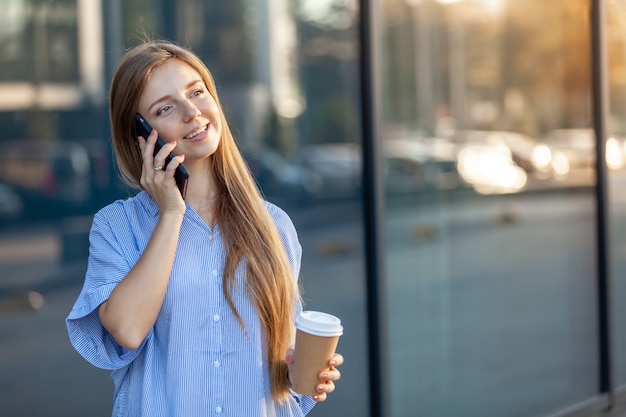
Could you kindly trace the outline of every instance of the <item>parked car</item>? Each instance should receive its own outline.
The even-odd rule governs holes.
[[[70,210],[78,208],[87,203],[91,196],[91,171],[89,157],[85,147],[78,143],[66,142],[44,142],[43,141],[24,141],[2,142],[3,151],[0,155],[0,180],[10,186],[19,193],[25,204],[26,208],[35,211],[48,212],[55,209],[62,210]]]
[[[457,165],[462,178],[481,194],[504,194],[520,192],[527,185],[527,172],[518,165],[513,158],[513,154],[507,146],[477,143],[468,143],[459,151]]]
[[[382,143],[384,163],[385,189],[390,194],[399,194],[417,192],[429,190],[451,190],[466,186],[457,169],[456,148],[450,142],[439,138],[422,138],[420,139],[385,139]]]
[[[330,143],[304,146],[298,151],[294,157],[293,163],[302,170],[300,179],[303,190],[308,198],[319,199],[354,197],[361,191],[361,149],[358,145],[347,143]]]
[[[22,200],[18,194],[13,188],[6,184],[0,182],[0,223],[7,223],[19,219],[22,214],[23,208],[23,204]]]
[[[595,169],[596,153],[596,140],[594,131],[590,128],[569,128],[551,130],[544,135],[543,142],[549,147],[551,154],[550,166],[553,176],[557,178],[564,178],[573,173],[580,172],[587,172],[590,176]],[[607,139],[605,147],[605,159],[609,169],[620,169],[625,166],[626,158],[623,138],[613,135]]]
[[[452,140],[461,148],[470,145],[482,145],[494,147],[506,147],[510,152],[511,158],[517,166],[521,167],[528,173],[538,173],[545,172],[549,166],[549,151],[545,144],[525,134],[511,131],[495,130],[459,130],[454,133]]]
[[[271,149],[264,149],[253,153],[249,152],[244,152],[244,157],[252,174],[263,193],[267,196],[279,196],[286,199],[298,199],[303,197],[304,190],[303,185],[303,173],[302,169],[277,152]]]
[[[552,163],[551,163],[553,174],[557,177],[564,177],[568,175],[573,171],[578,171],[583,170],[591,173],[595,164],[595,141],[593,129],[579,128],[581,129],[556,129],[548,132],[543,139],[544,143],[550,148],[552,155]]]

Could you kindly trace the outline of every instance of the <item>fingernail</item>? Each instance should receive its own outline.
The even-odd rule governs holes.
[[[333,359],[330,363],[332,367],[333,366],[336,365],[336,361],[334,360]]]
[[[319,376],[321,376],[321,379],[326,380],[328,378],[328,374],[327,373],[323,373]]]

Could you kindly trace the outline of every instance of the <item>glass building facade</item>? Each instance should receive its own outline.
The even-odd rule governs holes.
[[[626,309],[626,183],[626,2],[617,0],[191,0],[0,0],[0,416],[110,416],[114,389],[108,371],[93,368],[70,347],[64,321],[83,283],[88,251],[87,235],[93,213],[108,203],[135,193],[120,182],[110,146],[107,94],[114,70],[124,50],[146,38],[168,39],[192,48],[211,69],[233,133],[266,198],[282,207],[293,218],[303,249],[301,278],[306,308],[331,312],[342,318],[345,331],[337,350],[347,358],[335,393],[311,412],[310,416],[435,417],[581,417],[626,415]]]

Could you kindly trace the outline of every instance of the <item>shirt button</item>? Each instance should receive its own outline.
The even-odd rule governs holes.
[[[212,273],[213,276],[217,276],[217,270],[213,270]]]
[[[209,234],[208,238],[209,240],[213,240],[213,235],[211,234]]]
[[[219,414],[222,412],[222,408],[219,406],[218,405],[215,409],[215,411],[218,415]]]
[[[214,314],[213,319],[216,322],[220,320],[220,315],[218,314]]]
[[[215,360],[214,363],[214,367],[216,368],[220,367],[220,362],[219,360]]]

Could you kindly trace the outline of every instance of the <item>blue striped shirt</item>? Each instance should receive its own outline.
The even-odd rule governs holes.
[[[245,333],[228,306],[222,290],[222,275],[225,265],[226,253],[219,226],[210,228],[193,209],[188,206],[183,220],[173,268],[164,301],[154,327],[138,349],[130,350],[121,347],[101,324],[97,310],[100,304],[107,300],[115,286],[124,278],[139,259],[158,221],[158,206],[144,190],[132,198],[115,202],[95,214],[90,233],[90,250],[84,286],[66,321],[70,340],[75,349],[94,366],[112,370],[114,393],[113,416],[179,417],[210,416],[249,417],[272,417],[305,416],[315,405],[313,398],[292,392],[286,405],[278,405],[272,398],[260,320],[245,290],[245,268],[240,265],[236,274],[236,289],[233,294],[233,301],[246,326]],[[286,213],[272,203],[266,203],[267,210],[275,222],[285,246],[295,280],[300,275],[301,248],[294,226]]]

